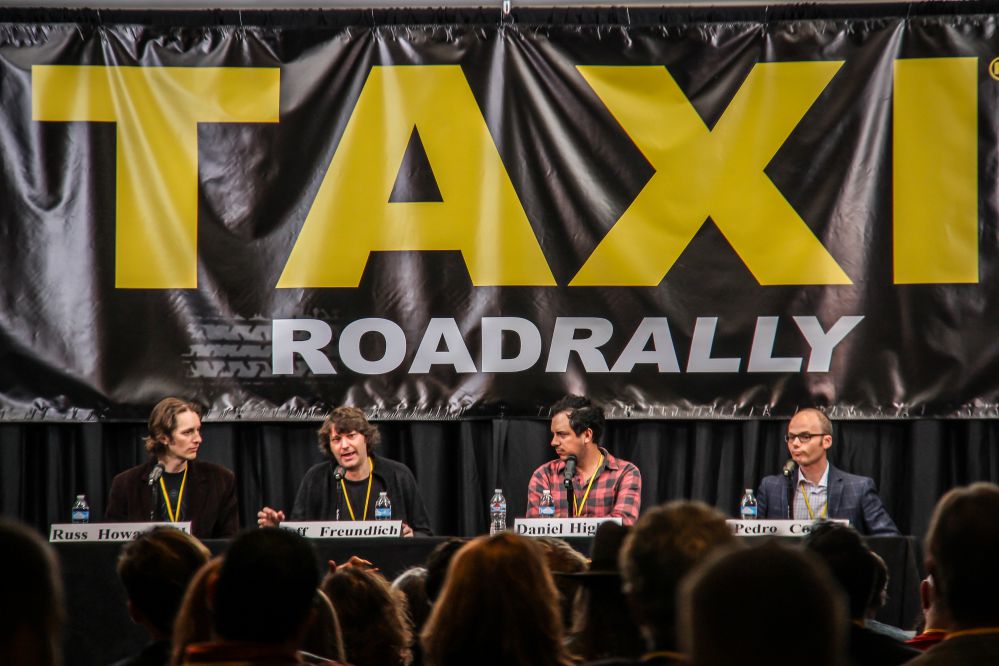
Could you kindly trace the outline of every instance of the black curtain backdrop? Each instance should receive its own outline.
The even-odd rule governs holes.
[[[487,502],[495,486],[504,489],[511,517],[524,515],[528,479],[536,467],[552,457],[547,421],[499,419],[450,422],[381,422],[381,454],[408,464],[417,478],[436,534],[468,536],[487,531]],[[922,538],[935,503],[949,488],[980,480],[999,482],[999,420],[909,420],[905,421],[852,421],[836,423],[831,458],[833,463],[850,472],[871,476],[901,531]],[[785,421],[609,421],[603,444],[614,454],[636,463],[643,474],[643,509],[678,497],[702,500],[733,516],[744,488],[756,487],[762,476],[778,471],[788,456],[782,438]],[[0,424],[0,513],[32,524],[47,536],[49,523],[68,522],[74,495],[85,492],[90,502],[93,521],[103,516],[111,477],[146,458],[141,442],[144,423],[103,423],[99,424]],[[255,512],[264,504],[289,510],[304,470],[320,460],[315,434],[317,423],[206,423],[200,458],[227,466],[236,472],[242,526],[255,524]]]

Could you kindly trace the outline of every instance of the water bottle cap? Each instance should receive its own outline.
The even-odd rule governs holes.
[[[80,494],[76,496],[77,501],[85,498],[85,496],[84,494]]]
[[[387,491],[382,491],[379,493],[380,497],[388,496],[387,495]]]
[[[746,488],[745,493],[749,495],[753,495],[754,493],[753,489],[747,489]]]
[[[502,494],[502,490],[500,488],[496,488],[494,491],[494,494]]]

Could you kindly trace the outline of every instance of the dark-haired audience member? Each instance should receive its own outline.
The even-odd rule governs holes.
[[[812,666],[842,666],[846,618],[841,594],[820,563],[806,552],[769,541],[758,547],[722,552],[697,569],[681,584],[681,642],[693,666],[771,666],[803,663]]]
[[[919,591],[922,610],[921,632],[906,642],[910,645],[924,651],[932,647],[944,639],[950,629],[951,623],[949,615],[941,602],[931,575],[927,575],[920,583]]]
[[[208,604],[212,611],[214,640],[190,645],[185,652],[184,664],[238,663],[242,666],[272,666],[304,663],[298,651],[314,615],[313,605],[319,580],[317,561],[312,545],[295,532],[271,529],[242,532],[230,545],[217,576],[208,581]]]
[[[872,535],[898,535],[899,531],[882,503],[872,478],[846,473],[829,463],[827,453],[833,443],[833,424],[820,409],[805,408],[796,413],[789,422],[785,438],[787,449],[798,468],[791,476],[793,499],[789,504],[788,478],[782,475],[764,476],[757,493],[759,517],[775,519],[793,518],[798,520],[847,519],[860,533]]]
[[[426,662],[429,666],[506,666],[525,664],[536,666],[568,666],[572,663],[563,642],[564,635],[556,601],[557,593],[539,547],[528,539],[506,532],[477,538],[460,550],[452,562],[445,584],[421,636]]]
[[[0,552],[6,576],[0,588],[0,663],[22,666],[54,666],[61,663],[60,639],[64,617],[62,590],[56,559],[50,548],[35,532],[20,524],[0,519]]]
[[[737,541],[726,521],[726,516],[700,501],[673,501],[645,513],[626,537],[619,558],[626,593],[634,616],[645,639],[647,651],[641,658],[641,664],[667,664],[682,663],[685,657],[679,650],[676,634],[677,611],[676,598],[679,585],[692,569],[718,548],[737,545]]]
[[[124,546],[118,560],[117,571],[126,592],[129,617],[147,631],[152,641],[138,653],[116,663],[115,666],[163,666],[169,663],[173,624],[188,585],[196,573],[209,559],[209,550],[193,537],[179,530],[168,527],[156,527],[142,534]]]
[[[571,651],[576,658],[589,663],[601,663],[609,659],[634,659],[643,653],[643,640],[637,625],[632,618],[628,603],[621,589],[622,582],[619,570],[618,557],[629,528],[609,521],[599,526],[593,538],[590,566],[586,571],[557,577],[577,580],[581,587],[579,594],[575,597],[573,623],[568,644]]]
[[[386,492],[392,504],[392,518],[403,521],[403,536],[432,536],[428,515],[414,476],[406,465],[375,454],[375,448],[380,441],[380,434],[376,425],[369,422],[361,409],[343,406],[332,410],[317,433],[319,450],[329,460],[316,464],[307,471],[298,490],[291,514],[292,521],[321,520],[357,521],[374,519],[375,502],[381,492]],[[264,506],[257,514],[259,527],[274,527],[285,520],[285,512]]]
[[[534,472],[529,484],[527,506],[527,517],[535,518],[539,516],[540,501],[544,491],[548,490],[554,498],[556,517],[619,517],[625,525],[633,524],[639,515],[641,503],[641,475],[635,464],[613,457],[600,443],[605,425],[604,410],[584,397],[570,395],[562,399],[552,407],[551,444],[558,458],[542,465]],[[572,456],[576,461],[576,471],[572,478],[571,493],[564,483],[566,462]]]
[[[411,660],[410,644],[412,639],[407,618],[406,598],[400,591],[394,590],[381,574],[368,568],[355,566],[338,567],[322,580],[322,589],[331,600],[339,618],[344,639],[346,658],[353,666],[406,666]]]
[[[905,663],[918,655],[918,651],[891,637],[871,630],[864,625],[865,616],[874,596],[881,593],[877,585],[877,565],[863,537],[853,528],[846,525],[826,522],[816,525],[804,541],[806,550],[814,554],[828,566],[834,580],[846,594],[850,621],[847,633],[848,641],[848,654],[854,666],[888,666]]]
[[[169,397],[159,401],[150,414],[145,445],[149,458],[146,462],[117,474],[112,481],[105,517],[111,521],[143,522],[152,520],[166,522],[191,522],[191,533],[200,539],[232,537],[238,530],[238,510],[235,487],[235,476],[231,471],[215,464],[195,460],[202,444],[200,410],[196,404],[176,398]],[[162,466],[162,474],[157,482],[150,484],[151,475],[157,465]]]
[[[451,562],[456,553],[468,543],[467,539],[452,537],[436,545],[427,558],[424,564],[427,570],[425,585],[425,590],[431,606],[435,603],[443,586]]]
[[[886,623],[881,622],[876,619],[877,615],[886,604],[888,596],[888,585],[890,578],[887,566],[883,558],[871,549],[868,554],[874,559],[875,571],[874,591],[865,614],[864,625],[873,631],[884,634],[901,642],[906,642],[913,637],[914,633]]]
[[[586,571],[588,567],[587,559],[564,540],[553,537],[539,537],[534,540],[542,549],[549,571],[552,575],[558,594],[560,613],[564,627],[568,629],[572,624],[573,603],[580,587],[579,579],[562,574],[573,574]]]
[[[340,662],[346,662],[345,652],[341,628],[338,617],[331,601],[325,593],[317,589],[313,602],[314,618],[305,637],[302,642],[300,652],[304,661],[311,663],[321,663],[325,660],[334,660]]]
[[[950,490],[938,503],[931,518],[925,545],[927,571],[932,577],[944,606],[950,614],[952,630],[943,641],[928,650],[911,663],[916,666],[953,666],[999,664],[999,568],[996,564],[999,560],[999,486],[989,483],[976,483],[969,486]]]
[[[426,593],[427,568],[422,567],[410,567],[394,579],[391,585],[393,589],[402,593],[406,598],[407,615],[411,633],[410,647],[412,655],[411,666],[422,666],[423,662],[422,648],[419,642],[419,636],[429,616],[431,605]]]

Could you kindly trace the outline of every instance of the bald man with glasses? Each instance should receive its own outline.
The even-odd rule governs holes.
[[[898,535],[899,531],[883,505],[871,478],[846,473],[830,464],[826,456],[833,440],[833,427],[827,416],[817,409],[808,408],[800,411],[791,419],[785,439],[790,455],[797,467],[788,474],[768,476],[763,479],[758,490],[758,513],[760,518],[781,519],[792,518],[798,520],[847,519],[854,528],[865,535]]]

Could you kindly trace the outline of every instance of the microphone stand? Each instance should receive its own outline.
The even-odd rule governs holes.
[[[793,513],[794,495],[795,491],[794,486],[794,477],[798,466],[789,460],[784,467],[783,473],[785,477],[787,485],[787,519],[793,519]]]
[[[340,483],[343,477],[343,469],[341,466],[337,465],[334,470],[334,474],[335,484],[337,488],[336,494],[335,517],[336,522],[340,520],[341,497],[343,492],[342,484]]]
[[[575,472],[576,464],[575,455],[567,459],[563,472],[564,477],[563,484],[566,490],[567,508],[567,514],[572,518],[572,507],[575,499],[573,482],[572,478]]]
[[[149,522],[155,522],[156,509],[157,505],[157,494],[156,483],[161,477],[163,470],[161,463],[156,463],[156,464],[151,471],[148,478],[148,484],[150,488],[150,497],[151,501],[149,517]]]
[[[793,519],[794,488],[794,485],[790,475],[788,475],[787,480],[787,484],[788,486],[787,491],[788,519]]]

